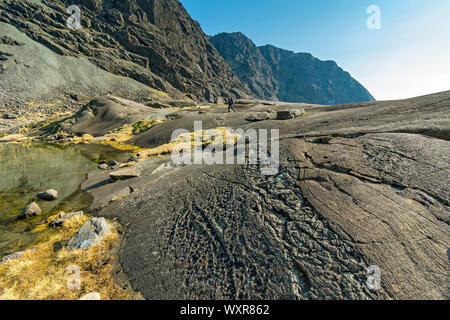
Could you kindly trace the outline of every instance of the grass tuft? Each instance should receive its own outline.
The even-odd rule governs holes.
[[[34,247],[36,251],[28,252],[19,258],[0,265],[0,300],[76,300],[91,292],[99,292],[103,300],[120,300],[137,299],[141,296],[117,284],[113,277],[114,273],[118,271],[117,250],[120,242],[119,225],[110,223],[111,234],[107,236],[99,243],[86,250],[78,250],[68,251],[63,247],[71,237],[75,235],[84,222],[88,220],[87,216],[70,219],[61,230]],[[71,289],[68,285],[68,281],[73,274],[66,273],[69,266],[77,266],[80,271],[80,289]]]

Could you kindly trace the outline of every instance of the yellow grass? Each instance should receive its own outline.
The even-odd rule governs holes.
[[[0,300],[74,300],[92,292],[99,292],[102,300],[139,299],[140,295],[125,289],[116,283],[113,277],[113,273],[117,268],[117,250],[120,240],[119,231],[120,225],[109,223],[111,234],[107,236],[99,243],[86,250],[78,250],[68,251],[64,248],[55,252],[54,245],[69,240],[89,218],[85,217],[76,217],[68,221],[62,229],[57,231],[47,239],[41,239],[41,243],[34,247],[36,251],[27,253],[19,258],[0,265]],[[69,285],[75,283],[71,280],[74,275],[67,272],[67,267],[76,266],[80,269],[80,289],[71,289]]]
[[[103,136],[95,138],[92,135],[86,134],[80,137],[74,137],[70,139],[69,143],[79,144],[82,143],[98,143],[108,145],[118,150],[122,150],[131,151],[136,153],[143,149],[132,144],[124,143],[128,140],[132,138],[136,135],[146,131],[151,128],[151,127],[164,121],[164,119],[158,118],[155,118],[147,120],[141,120],[136,122],[132,124],[126,124],[108,133]]]
[[[159,98],[161,96],[168,98],[170,98],[170,95],[167,93],[156,89],[152,89],[152,90],[154,93],[150,95],[150,98]]]
[[[238,135],[231,135],[228,130],[230,128],[219,127],[215,129],[207,130],[197,131],[182,135],[179,136],[178,140],[160,146],[155,148],[142,150],[137,154],[143,159],[164,155],[172,153],[175,148],[179,150],[189,148],[194,148],[195,144],[195,137],[202,137],[202,147],[205,147],[210,144],[214,142],[217,136],[221,136],[224,145],[227,144],[236,144],[240,136]]]

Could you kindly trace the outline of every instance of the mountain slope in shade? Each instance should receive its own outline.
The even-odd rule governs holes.
[[[238,97],[252,97],[251,93],[247,86],[239,79],[211,44],[198,23],[193,20],[178,0],[80,0],[76,2],[81,11],[81,24],[83,28],[79,30],[71,30],[66,27],[66,22],[70,15],[66,11],[71,2],[61,0],[21,1],[1,0],[0,5],[0,21],[13,26],[32,39],[62,56],[85,57],[94,65],[117,76],[128,77],[148,86],[181,97],[184,93],[195,100],[213,100],[216,96],[232,94]]]
[[[341,69],[334,61],[322,61],[307,53],[296,53],[269,45],[258,47],[242,33],[221,33],[209,39],[219,52],[230,65],[233,70],[249,87],[259,98],[268,99],[276,98],[281,101],[292,102],[302,102],[332,105],[370,101],[374,101],[373,97],[359,82],[352,78],[350,74]]]

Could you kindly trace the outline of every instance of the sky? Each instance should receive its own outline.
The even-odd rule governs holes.
[[[242,32],[257,45],[271,44],[281,48],[298,52],[307,52],[322,60],[333,60],[367,88],[377,100],[384,100],[408,98],[443,91],[450,90],[450,0],[444,0],[208,0],[180,0],[194,20],[198,21],[206,34],[213,35],[222,32]],[[380,10],[380,29],[369,29],[366,22],[374,13],[367,14],[367,9],[372,5],[376,5]]]

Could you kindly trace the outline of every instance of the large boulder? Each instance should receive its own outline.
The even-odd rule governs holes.
[[[269,113],[259,113],[257,114],[248,116],[246,119],[248,121],[256,122],[259,121],[269,120],[270,118],[270,117]]]
[[[303,109],[291,109],[287,110],[281,110],[277,112],[277,120],[287,120],[296,118],[302,116],[302,114],[306,111]]]
[[[32,216],[40,215],[42,212],[41,208],[39,206],[36,202],[32,202],[22,210],[22,211],[17,218],[18,220],[25,219]]]
[[[134,178],[140,176],[140,174],[137,170],[130,168],[124,168],[126,169],[121,169],[117,171],[111,172],[109,175],[111,179],[115,181],[120,180],[124,180]]]
[[[42,200],[49,201],[53,201],[57,199],[58,197],[58,193],[57,191],[53,189],[50,189],[48,190],[37,194],[37,197]]]
[[[67,250],[80,249],[87,249],[93,245],[101,241],[105,235],[110,234],[110,230],[108,224],[104,218],[92,218],[83,225],[75,236],[70,239],[68,245]]]
[[[63,227],[66,222],[75,217],[81,217],[84,215],[83,211],[79,211],[77,212],[72,212],[65,215],[60,218],[54,220],[48,225],[51,227]]]

